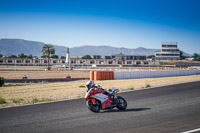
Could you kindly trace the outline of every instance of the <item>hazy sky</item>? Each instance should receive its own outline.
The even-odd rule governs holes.
[[[160,48],[161,42],[178,42],[178,47],[185,52],[192,54],[195,52],[200,53],[200,0],[0,0],[0,39],[5,38],[15,38],[41,42],[70,47],[73,47],[85,45],[96,45],[94,46],[105,45],[117,47],[135,48],[139,47],[154,48]]]

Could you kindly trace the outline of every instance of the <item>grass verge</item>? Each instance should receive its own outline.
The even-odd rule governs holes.
[[[14,99],[11,99],[13,103],[17,103],[15,104],[19,103],[18,104],[24,101],[24,99],[22,98],[18,98]]]
[[[53,99],[47,98],[37,99],[39,98],[32,98],[32,102],[33,104],[36,103],[42,102],[55,101]]]
[[[0,104],[6,104],[6,100],[1,96],[0,97]]]
[[[150,83],[146,83],[145,88],[150,88],[151,87]]]

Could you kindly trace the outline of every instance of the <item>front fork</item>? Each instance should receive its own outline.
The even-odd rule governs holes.
[[[113,102],[111,103],[114,105],[116,105],[118,102],[117,96],[115,95],[111,95],[111,98]]]

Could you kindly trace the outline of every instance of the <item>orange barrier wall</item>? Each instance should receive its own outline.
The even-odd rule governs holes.
[[[90,71],[90,80],[94,80],[94,71]]]
[[[112,71],[90,71],[90,80],[96,80],[94,81],[99,80],[114,80],[114,72]]]

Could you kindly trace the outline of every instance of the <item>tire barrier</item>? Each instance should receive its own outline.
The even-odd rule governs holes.
[[[114,80],[114,72],[112,71],[90,71],[90,80],[96,80],[94,81],[99,80]]]

